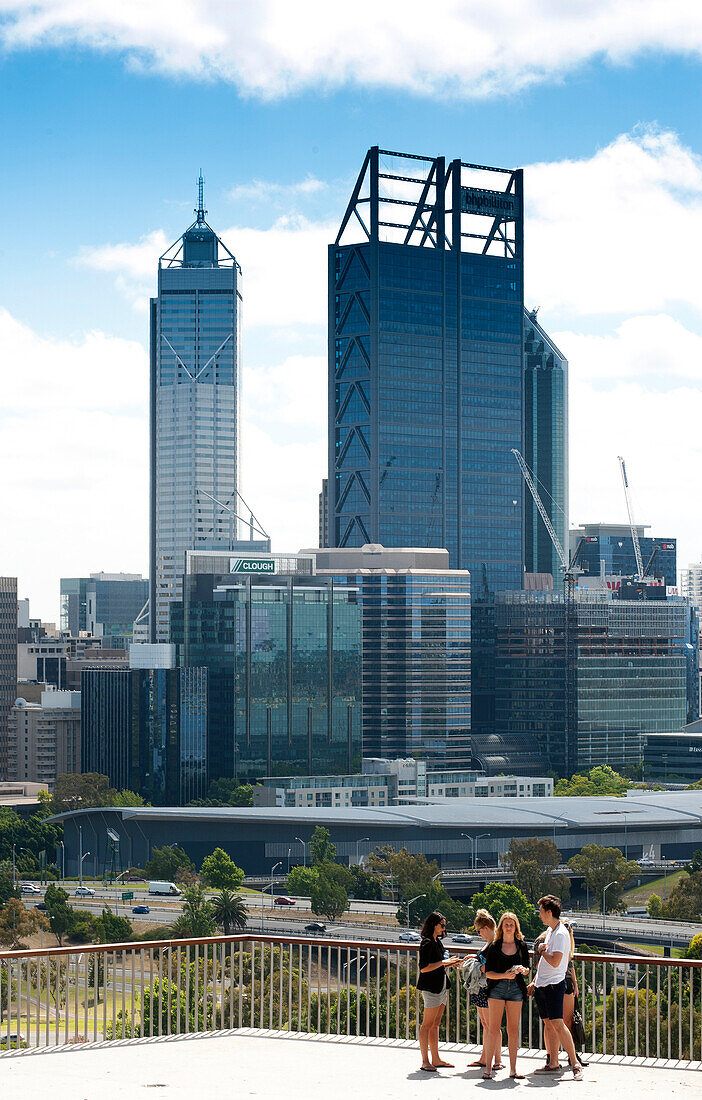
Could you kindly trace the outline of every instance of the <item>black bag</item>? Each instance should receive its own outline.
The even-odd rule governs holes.
[[[577,996],[574,1001],[574,1008],[571,1029],[576,1049],[581,1051],[585,1049],[586,1040],[584,1024],[579,1005],[579,1000]]]

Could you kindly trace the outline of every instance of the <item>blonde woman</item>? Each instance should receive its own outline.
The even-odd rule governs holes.
[[[476,1061],[469,1063],[469,1067],[485,1067],[487,1063],[487,1053],[489,1026],[489,1019],[487,989],[487,983],[476,992],[470,994],[470,1004],[476,1008],[483,1030],[483,1044],[480,1056]],[[485,975],[485,967],[487,947],[494,939],[496,927],[496,921],[486,909],[481,908],[476,911],[474,922],[475,929],[486,945],[478,953],[476,957],[482,964],[482,971]],[[496,1056],[495,1069],[503,1068],[501,1061],[501,1034]]]
[[[490,1079],[497,1063],[503,1017],[506,1012],[510,1069],[510,1078],[522,1080],[524,1075],[517,1073],[516,1063],[519,1040],[519,1026],[523,1004],[527,996],[527,987],[524,979],[529,973],[529,952],[516,915],[512,912],[504,912],[500,918],[493,943],[487,947],[485,973],[488,986],[488,1018],[489,1022],[488,1049],[483,1079]]]

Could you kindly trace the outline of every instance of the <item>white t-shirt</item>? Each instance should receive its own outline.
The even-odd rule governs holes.
[[[541,987],[558,983],[564,980],[568,966],[571,946],[570,936],[568,931],[561,922],[554,928],[547,930],[545,941],[546,950],[551,954],[559,951],[563,954],[557,967],[551,966],[543,955],[540,958],[535,979],[535,987]]]

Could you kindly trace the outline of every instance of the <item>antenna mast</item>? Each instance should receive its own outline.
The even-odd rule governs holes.
[[[204,224],[207,211],[204,207],[204,182],[201,170],[200,172],[198,186],[198,208],[195,210],[197,223],[199,225]]]

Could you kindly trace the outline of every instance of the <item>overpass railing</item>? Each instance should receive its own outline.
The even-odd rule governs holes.
[[[270,1029],[306,1033],[416,1040],[422,1005],[416,989],[418,947],[414,945],[243,933],[231,936],[58,948],[0,953],[0,1050],[144,1037],[169,1036],[237,1028]],[[702,961],[606,954],[577,954],[575,959],[586,1040],[584,1054],[617,1055],[702,1063]],[[481,1042],[480,1021],[461,983],[453,981],[441,1028],[441,1041],[473,1045]],[[542,1049],[544,1036],[532,998],[525,1005],[521,1022],[521,1046]]]

